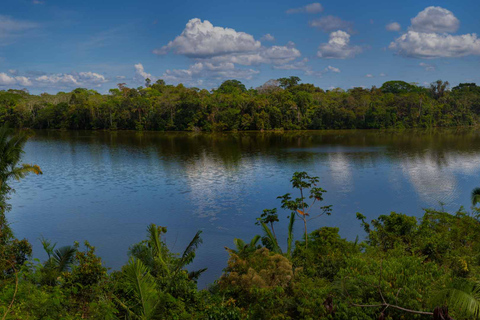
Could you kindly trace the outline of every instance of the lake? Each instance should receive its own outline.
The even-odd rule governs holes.
[[[278,207],[281,220],[275,231],[286,247],[287,212],[282,210],[276,197],[292,191],[289,181],[294,171],[304,171],[320,177],[320,186],[327,190],[324,203],[333,205],[333,215],[311,221],[310,231],[323,226],[338,226],[342,236],[353,240],[357,235],[364,238],[364,232],[355,217],[357,211],[371,219],[394,211],[422,217],[422,208],[433,207],[454,211],[463,205],[470,211],[470,191],[480,185],[480,131],[473,129],[435,129],[437,130],[371,131],[259,132],[214,134],[137,132],[37,131],[26,147],[23,162],[39,164],[45,174],[41,176],[30,176],[13,185],[17,191],[10,201],[13,207],[7,216],[17,237],[25,237],[33,243],[35,257],[46,258],[39,240],[42,235],[61,246],[87,240],[94,245],[108,267],[117,269],[126,262],[128,247],[145,238],[148,224],[153,223],[169,228],[165,240],[173,251],[182,252],[197,230],[203,230],[203,242],[190,269],[208,267],[208,271],[200,278],[199,286],[203,287],[220,276],[228,258],[224,247],[234,247],[233,238],[250,239],[261,231],[254,221],[265,208]],[[299,240],[303,231],[299,222],[294,229]]]

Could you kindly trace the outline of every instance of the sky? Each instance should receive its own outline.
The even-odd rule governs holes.
[[[239,1],[217,0],[194,1],[110,0],[94,1],[16,0],[3,2],[0,11],[0,90],[26,88],[32,93],[67,91],[80,87],[92,89],[104,94],[119,83],[125,83],[131,87],[143,86],[147,77],[154,81],[162,78],[168,85],[182,83],[186,86],[211,89],[228,79],[239,79],[247,88],[259,86],[271,79],[298,75],[304,83],[311,83],[324,89],[380,86],[388,80],[401,80],[427,86],[431,82],[440,79],[450,82],[451,86],[464,82],[480,82],[480,39],[477,35],[480,31],[480,0],[434,1],[416,0],[322,1],[318,2],[281,0],[257,1],[249,0]]]

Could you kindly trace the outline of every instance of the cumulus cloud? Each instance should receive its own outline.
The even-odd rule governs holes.
[[[374,75],[370,74],[366,74],[365,77],[368,78],[374,78]]]
[[[327,15],[329,16],[324,16],[318,19],[311,20],[309,23],[310,26],[321,30],[328,33],[337,30],[345,30],[349,32],[349,33],[353,33],[353,23],[343,20],[337,16]]]
[[[268,33],[269,34],[265,34],[261,39],[263,41],[271,41],[269,42],[275,41],[274,35],[273,37],[272,35]]]
[[[42,87],[63,88],[84,87],[82,86],[91,87],[97,87],[108,81],[104,76],[93,72],[82,72],[78,73],[74,72],[67,74],[47,74],[35,77],[21,76],[10,76],[5,73],[0,73],[0,86],[8,86],[13,87],[17,86],[26,87]]]
[[[138,82],[142,82],[142,83],[148,78],[153,81],[157,80],[150,74],[146,72],[145,73],[144,66],[140,63],[134,65],[135,71],[134,76],[134,80]]]
[[[387,24],[385,27],[387,31],[399,31],[401,30],[401,26],[400,24],[396,22],[392,22],[392,23]]]
[[[249,53],[239,54],[233,54],[218,56],[212,58],[206,59],[196,59],[201,62],[223,63],[228,62],[246,66],[262,64],[272,64],[276,65],[283,64],[287,63],[300,57],[301,55],[300,51],[294,47],[284,46],[273,46],[268,48],[264,47],[260,48],[258,51]]]
[[[286,11],[287,14],[303,13],[314,14],[323,12],[323,6],[319,3],[312,3],[305,6],[296,8],[293,8]]]
[[[176,82],[197,83],[200,77],[219,80],[232,77],[249,79],[260,72],[256,70],[238,66],[253,66],[263,64],[271,64],[275,68],[289,69],[289,63],[299,66],[306,63],[305,61],[294,61],[301,57],[301,52],[296,48],[294,42],[289,42],[285,45],[264,46],[250,34],[239,32],[233,29],[214,26],[208,21],[195,18],[190,20],[181,34],[164,46],[153,52],[157,54],[165,54],[169,52],[185,56],[193,60],[189,68],[168,70],[161,76],[164,80]],[[136,74],[135,79],[143,81],[147,76],[145,71],[141,65],[136,65]],[[270,34],[266,34],[260,40],[265,41],[273,41],[276,39]],[[150,79],[154,78],[149,74]]]
[[[455,35],[431,33],[423,33],[415,31],[408,31],[390,44],[389,48],[395,51],[399,54],[407,57],[424,58],[453,57],[459,57],[471,55],[480,55],[480,40],[476,34]]]
[[[454,15],[452,12],[444,8],[432,6],[426,8],[422,11],[415,17],[411,19],[411,25],[410,30],[427,33],[446,33],[455,32],[458,30],[460,22]]]
[[[350,46],[350,34],[341,30],[333,32],[330,35],[328,43],[321,44],[317,52],[317,56],[321,58],[332,59],[342,59],[353,58],[357,54],[361,53],[362,51],[361,47],[357,46]]]
[[[255,40],[252,35],[242,32],[238,32],[230,28],[216,27],[206,20],[202,22],[199,18],[194,18],[189,21],[181,34],[164,46],[153,51],[157,54],[165,54],[170,51],[193,58],[203,58],[235,53],[249,52],[257,50],[261,47],[260,41]]]
[[[12,77],[8,75],[5,73],[0,73],[0,86],[5,86],[12,85],[16,84],[16,80],[15,77]]]
[[[427,64],[427,63],[422,62],[418,64],[420,65],[418,66],[421,66],[426,71],[435,71],[436,69],[435,65],[431,64]]]
[[[439,58],[443,57],[448,58],[460,57],[472,55],[480,55],[480,40],[475,33],[460,35],[452,35],[448,33],[457,31],[460,23],[458,19],[454,16],[452,12],[444,8],[431,6],[423,10],[415,17],[411,19],[411,25],[408,29],[408,31],[390,43],[389,48],[399,54],[407,57],[420,58]]]

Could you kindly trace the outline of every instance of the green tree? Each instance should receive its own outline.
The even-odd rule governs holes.
[[[24,152],[23,149],[29,137],[26,131],[15,132],[6,125],[4,124],[0,129],[0,208],[3,212],[8,207],[7,202],[9,193],[15,191],[10,187],[9,183],[12,179],[19,180],[23,178],[29,173],[42,174],[41,168],[37,165],[25,164],[18,164],[21,162],[21,158]]]

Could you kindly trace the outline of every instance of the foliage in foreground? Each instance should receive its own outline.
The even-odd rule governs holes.
[[[25,257],[14,269],[5,267],[1,270],[0,313],[7,319],[297,319],[435,319],[434,312],[458,319],[478,319],[480,314],[480,223],[477,217],[461,210],[452,215],[442,211],[426,210],[422,219],[392,212],[368,223],[363,215],[357,214],[367,234],[363,243],[349,241],[340,237],[338,228],[324,227],[308,233],[308,238],[295,241],[291,254],[273,251],[268,236],[263,238],[264,245],[260,244],[260,235],[247,242],[236,238],[234,249],[228,249],[230,256],[223,275],[206,290],[197,290],[196,280],[204,270],[189,272],[184,268],[195,258],[195,250],[201,242],[200,233],[196,234],[182,254],[171,253],[162,238],[167,229],[152,224],[148,227],[146,240],[131,247],[129,261],[121,270],[108,273],[92,246],[86,242],[83,251],[78,244],[57,249],[49,241],[43,240],[49,258],[43,262],[27,259],[31,252],[11,243],[13,251]],[[288,222],[296,221],[290,218],[277,220]]]
[[[187,272],[186,267],[194,260],[196,250],[201,243],[201,232],[197,232],[181,254],[172,253],[162,238],[168,229],[152,224],[148,226],[146,239],[130,248],[128,263],[119,270],[109,273],[89,242],[60,247],[46,239],[40,239],[48,258],[42,262],[30,258],[32,251],[29,241],[16,239],[5,218],[10,180],[21,178],[29,172],[42,173],[37,166],[19,165],[23,145],[18,135],[0,128],[0,151],[11,156],[2,158],[0,169],[1,200],[0,225],[0,319],[218,319],[359,319],[480,319],[480,222],[477,208],[470,215],[462,209],[453,214],[427,209],[421,219],[393,212],[368,222],[364,215],[356,214],[366,233],[365,242],[350,241],[340,237],[338,228],[325,227],[308,232],[309,220],[333,213],[332,207],[322,205],[325,190],[318,186],[319,178],[297,171],[290,182],[297,195],[287,194],[279,197],[282,208],[289,212],[285,220],[280,217],[276,208],[264,211],[257,221],[264,236],[257,235],[249,241],[234,239],[235,248],[227,248],[230,256],[223,275],[206,290],[197,290],[196,280],[206,269]],[[295,221],[300,221],[304,237],[294,242]],[[288,235],[279,234],[274,224],[288,222]],[[26,170],[20,174],[8,174],[17,170]],[[286,251],[282,239],[286,239]]]

